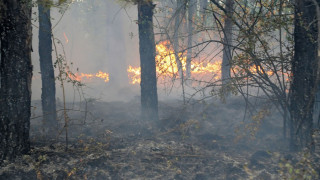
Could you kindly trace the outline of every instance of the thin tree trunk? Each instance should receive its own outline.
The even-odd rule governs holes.
[[[39,49],[40,65],[42,84],[42,96],[41,94],[43,117],[43,121],[44,133],[52,137],[56,135],[57,130],[56,107],[55,93],[56,95],[54,71],[52,60],[52,41],[51,36],[52,34],[51,29],[52,27],[50,17],[50,6],[46,5],[46,1],[40,0],[38,1],[39,21]]]
[[[208,0],[200,0],[200,11],[202,18],[203,24],[205,27],[206,23],[206,12],[205,11],[208,5]]]
[[[230,70],[230,65],[232,58],[231,48],[232,42],[232,19],[231,19],[233,12],[233,7],[234,1],[232,0],[226,0],[226,9],[227,13],[224,26],[224,36],[223,43],[224,41],[223,52],[223,57],[221,69],[222,74],[221,77],[222,81],[222,85],[224,88],[229,81],[231,77]]]
[[[182,23],[182,18],[183,18],[182,14],[184,1],[182,0],[177,0],[176,14],[175,21],[174,34],[174,38],[173,36],[174,41],[173,45],[175,54],[175,58],[178,68],[178,72],[182,82],[183,82],[184,76],[183,72],[183,68],[182,63],[179,56],[179,28]],[[183,86],[183,83],[182,84]]]
[[[155,53],[155,44],[153,26],[153,10],[155,6],[151,1],[146,2],[138,1],[138,9],[139,43],[140,58],[141,74],[141,102],[142,118],[149,120],[158,120],[158,107],[157,86],[156,70]]]
[[[12,0],[8,1],[0,1],[0,41],[1,47],[0,70],[0,159],[12,159],[17,156],[28,152],[30,148],[29,135],[30,124],[31,88],[32,69],[31,60],[32,41],[31,22],[31,1],[25,1]]]
[[[194,28],[193,27],[193,22],[194,24],[193,18],[195,10],[197,5],[197,1],[195,0],[189,0],[188,9],[188,47],[186,63],[186,79],[189,79],[191,76],[191,69],[192,53],[192,49],[193,33]]]
[[[317,64],[318,66],[317,57],[317,21],[313,21],[316,19],[316,12],[314,4],[310,1],[304,0],[295,0],[295,23],[294,38],[295,42],[294,49],[295,54],[292,63],[292,67],[293,81],[291,86],[290,109],[291,118],[290,123],[290,146],[291,150],[298,150],[305,147],[310,147],[312,139],[311,132],[313,125],[313,108],[315,96],[312,92],[315,86],[315,82],[317,73]]]
[[[179,78],[180,76],[182,90],[183,102],[185,105],[185,97],[184,82],[184,78],[183,67],[182,63],[180,59],[179,52],[179,28],[182,23],[183,19],[183,16],[185,12],[185,4],[184,0],[177,0],[176,13],[174,29],[174,38],[173,36],[174,41],[173,45],[175,58],[178,70]]]

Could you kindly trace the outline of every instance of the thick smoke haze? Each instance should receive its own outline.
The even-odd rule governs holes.
[[[107,83],[100,79],[83,80],[86,86],[82,88],[86,98],[93,98],[107,100],[129,100],[139,94],[139,85],[129,85],[128,76],[126,71],[128,64],[138,66],[139,64],[139,58],[137,25],[135,21],[137,18],[137,11],[135,6],[123,8],[117,2],[110,0],[105,1],[90,1],[71,4],[65,13],[57,12],[60,10],[56,8],[51,9],[52,26],[54,27],[53,34],[56,39],[58,54],[65,55],[69,65],[74,64],[69,68],[74,72],[87,73],[94,74],[100,71],[108,73],[110,81]],[[32,58],[34,70],[34,76],[32,86],[32,99],[37,100],[41,98],[41,77],[39,63],[38,47],[37,8],[32,9],[36,13],[33,31],[33,49]],[[70,83],[66,87],[67,100],[73,100],[74,96],[74,89]],[[57,97],[61,98],[62,94],[59,81],[56,81],[57,93]],[[55,52],[53,50],[53,63],[56,59]],[[56,77],[58,72],[56,67],[55,72]],[[57,43],[60,39],[61,44]]]
[[[105,82],[101,79],[89,79],[84,78],[82,82],[86,85],[82,90],[86,98],[92,98],[107,101],[129,101],[140,95],[140,87],[139,83],[133,85],[129,83],[130,79],[127,72],[128,66],[139,67],[140,63],[137,17],[137,7],[133,5],[122,7],[122,4],[113,0],[100,1],[84,1],[72,3],[64,12],[59,12],[59,8],[51,7],[51,14],[53,30],[53,34],[56,39],[57,51],[58,55],[65,55],[68,63],[73,73],[77,73],[95,74],[101,71],[109,74],[109,82]],[[34,76],[32,86],[32,100],[39,100],[41,97],[41,77],[39,64],[38,45],[38,27],[37,7],[33,9],[34,13],[33,44],[33,50],[32,57],[34,69]],[[179,79],[169,80],[164,83],[159,80],[158,87],[158,92],[159,100],[172,99],[182,99],[182,91]],[[202,48],[201,45],[193,50],[197,55],[193,57],[193,61],[202,62],[214,62],[221,59],[221,45],[217,43]],[[154,22],[155,26],[154,30],[156,35],[156,43],[167,40],[167,36],[159,26],[172,26],[173,21],[168,20],[165,16],[166,13],[161,11],[169,11],[167,7],[163,8],[160,1],[157,5],[158,11],[155,15]],[[68,101],[79,100],[79,96],[78,89],[72,87],[72,83],[66,83],[66,97]],[[205,33],[199,33],[194,35],[194,41],[202,41],[212,37]],[[185,87],[186,97],[190,97],[199,90]],[[62,93],[60,82],[56,81],[57,97],[61,99]],[[53,62],[56,62],[56,56],[53,50]],[[215,75],[207,74],[205,78],[210,78]],[[55,76],[59,75],[57,67],[55,70]],[[170,37],[173,30],[169,28]],[[186,27],[181,26],[181,32]],[[181,44],[186,43],[181,39]],[[208,88],[207,92],[212,89]]]
[[[23,1],[0,1],[0,175],[0,179],[168,179],[198,180],[223,179],[320,179],[320,95],[319,84],[320,18],[319,1],[242,1],[226,0],[222,1],[198,0],[29,0]],[[51,61],[54,65],[54,81]],[[33,35],[31,40],[31,26]]]

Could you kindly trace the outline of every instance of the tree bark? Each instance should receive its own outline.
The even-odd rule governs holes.
[[[232,0],[226,0],[226,15],[224,27],[224,36],[223,43],[224,41],[223,52],[223,57],[221,69],[222,75],[221,73],[222,85],[224,88],[227,83],[228,83],[231,77],[230,70],[230,62],[232,59],[231,47],[232,43],[232,20],[231,18],[233,13],[233,9],[234,1]]]
[[[178,73],[181,79],[182,87],[183,85],[184,76],[182,62],[180,61],[179,52],[179,28],[182,23],[182,21],[184,10],[184,0],[177,0],[176,13],[174,29],[174,35],[173,39],[174,41],[173,45],[175,56],[175,58],[178,70]]]
[[[315,7],[312,1],[304,0],[296,0],[295,3],[294,42],[295,40],[294,50],[295,54],[292,63],[292,69],[293,79],[291,87],[290,108],[290,112],[291,118],[289,128],[290,126],[290,146],[291,150],[298,150],[306,147],[310,148],[312,140],[311,131],[313,127],[313,108],[315,97],[315,93],[313,93],[315,86],[315,82],[317,74],[317,68],[318,64],[317,59],[317,36],[318,30],[317,30],[316,11]]]
[[[180,77],[182,90],[183,102],[184,105],[186,101],[185,98],[184,79],[183,65],[180,59],[179,52],[179,29],[182,23],[184,15],[185,15],[186,4],[185,1],[187,0],[177,0],[176,7],[174,30],[173,39],[173,44],[175,59],[177,65],[179,77]]]
[[[30,123],[31,89],[32,68],[31,61],[32,40],[31,23],[31,1],[27,0],[12,0],[8,1],[0,1],[0,41],[1,47],[0,70],[0,160],[7,159],[12,159],[17,156],[28,152],[30,148],[29,135]]]
[[[207,8],[208,4],[208,0],[200,0],[200,11],[202,18],[203,23],[204,27],[206,24],[206,14],[205,9]]]
[[[189,0],[188,7],[188,47],[186,63],[186,79],[189,79],[191,76],[191,69],[192,53],[192,49],[193,33],[194,28],[193,27],[193,22],[194,24],[193,18],[195,10],[197,5],[197,1],[195,0]]]
[[[155,6],[151,1],[138,1],[138,11],[139,43],[140,61],[141,71],[141,102],[142,118],[148,120],[158,120],[158,107],[157,84],[156,72],[155,51],[155,45],[153,25],[153,10]]]
[[[42,84],[42,93],[41,98],[42,102],[43,120],[44,134],[51,135],[56,135],[55,132],[57,132],[56,106],[55,93],[56,95],[54,71],[52,60],[52,32],[51,28],[52,28],[50,17],[50,6],[47,5],[44,0],[38,0],[39,26],[39,49],[40,65]]]

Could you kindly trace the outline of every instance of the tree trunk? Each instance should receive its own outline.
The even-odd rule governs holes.
[[[226,10],[227,14],[226,15],[224,27],[224,36],[223,43],[224,41],[223,52],[223,57],[221,69],[222,75],[221,73],[222,84],[223,88],[229,81],[231,76],[230,73],[230,62],[232,59],[231,47],[232,43],[232,19],[231,19],[233,12],[233,7],[234,1],[232,0],[226,0]]]
[[[177,65],[179,77],[180,77],[182,90],[183,102],[184,105],[186,101],[185,98],[184,80],[183,65],[180,59],[179,52],[179,28],[182,23],[185,12],[185,0],[177,0],[176,7],[176,12],[174,28],[173,41],[174,41],[173,44],[175,59]]]
[[[200,0],[200,11],[202,18],[203,23],[204,27],[206,24],[206,14],[205,9],[207,8],[208,4],[208,0]]]
[[[38,0],[39,26],[39,49],[40,65],[42,84],[42,93],[41,98],[42,102],[43,120],[44,133],[50,136],[56,135],[55,132],[57,132],[56,106],[55,95],[56,91],[55,86],[55,82],[54,71],[52,61],[52,41],[51,37],[52,33],[51,31],[52,25],[51,27],[50,12],[50,6],[46,5],[44,0]]]
[[[31,21],[31,1],[25,1],[12,0],[8,1],[0,1],[0,41],[1,47],[0,70],[0,160],[7,159],[12,159],[17,156],[28,152],[30,148],[29,135],[30,123],[31,89],[32,68],[31,61],[32,40]]]
[[[312,0],[315,5],[316,5],[317,21],[318,37],[317,41],[318,49],[318,55],[317,53],[318,59],[318,67],[316,83],[316,87],[318,87],[315,99],[316,103],[315,106],[315,110],[319,111],[318,112],[318,118],[315,120],[317,121],[315,126],[319,129],[320,127],[320,118],[319,107],[320,91],[320,87],[319,89],[320,83],[320,1],[314,0]],[[319,144],[317,145],[320,145],[320,140],[319,142],[318,140]],[[320,146],[318,147],[319,149],[320,147]]]
[[[188,9],[188,47],[186,63],[186,79],[189,79],[191,76],[191,69],[192,53],[192,49],[193,33],[194,28],[193,27],[193,22],[194,24],[193,18],[195,10],[197,5],[197,1],[195,0],[189,0]]]
[[[140,61],[141,71],[141,103],[142,117],[143,119],[158,120],[158,107],[157,86],[156,70],[155,53],[155,44],[153,26],[153,10],[155,6],[151,1],[144,2],[139,0],[138,5],[138,11],[139,43]]]
[[[294,49],[295,54],[292,63],[292,69],[293,79],[291,87],[290,108],[291,119],[290,122],[290,146],[291,150],[298,150],[305,147],[310,148],[312,139],[311,132],[313,125],[313,108],[315,97],[315,93],[313,93],[317,72],[317,64],[318,66],[317,57],[317,29],[316,12],[314,4],[310,1],[304,0],[295,0],[295,23],[294,38],[295,42]]]
[[[173,46],[175,54],[175,58],[178,70],[179,75],[181,79],[182,87],[183,85],[184,76],[183,71],[182,62],[180,61],[179,52],[179,28],[182,23],[182,21],[183,15],[182,15],[184,7],[184,0],[177,0],[176,15],[175,19],[174,32],[174,38],[173,36],[174,41]]]

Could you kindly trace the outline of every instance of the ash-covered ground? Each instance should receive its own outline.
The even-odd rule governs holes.
[[[140,107],[139,98],[128,102],[101,102],[94,100],[78,103],[67,103],[68,117],[70,124],[68,128],[69,141],[68,150],[65,152],[65,131],[61,131],[55,140],[48,140],[42,132],[41,119],[41,101],[34,101],[33,105],[31,125],[31,153],[17,159],[13,162],[6,161],[2,163],[0,171],[0,179],[95,179],[99,180],[110,179],[193,179],[197,180],[216,179],[283,179],[287,178],[300,179],[317,178],[320,171],[319,166],[319,159],[316,154],[311,155],[306,152],[292,153],[288,151],[288,145],[282,135],[282,120],[276,109],[266,102],[254,102],[257,111],[252,114],[248,113],[244,114],[246,106],[243,100],[239,97],[230,97],[225,104],[219,100],[193,101],[187,105],[183,106],[181,101],[175,100],[163,102],[159,102],[159,110],[160,118],[159,122],[142,121],[139,117],[140,113]],[[64,123],[62,111],[59,111],[61,129]],[[62,109],[62,103],[58,103],[58,109]]]

